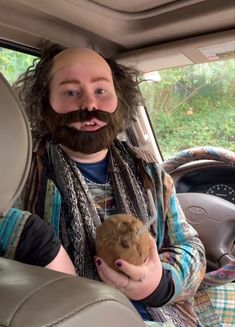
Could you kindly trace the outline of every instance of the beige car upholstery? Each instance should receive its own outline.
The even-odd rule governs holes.
[[[0,258],[0,326],[8,327],[37,327],[41,326],[78,327],[106,326],[119,327],[145,327],[144,323],[129,300],[119,291],[102,283],[60,273],[43,268],[23,264],[8,259]],[[31,141],[29,128],[23,111],[13,94],[11,88],[0,74],[0,152],[0,215],[8,210],[20,192],[28,172],[28,164],[31,154]]]
[[[24,113],[17,100],[13,95],[10,87],[1,74],[0,75],[0,153],[1,151],[0,160],[0,215],[7,211],[14,202],[20,193],[24,184],[29,169],[29,165],[31,158],[31,137],[29,127]]]
[[[101,283],[48,270],[43,268],[25,265],[20,263],[1,258],[0,263],[0,326],[21,327],[55,326],[64,327],[103,327],[107,326],[118,327],[143,327],[144,323],[139,316],[126,297],[121,293]]]

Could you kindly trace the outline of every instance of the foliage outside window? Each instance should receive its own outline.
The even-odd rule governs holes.
[[[20,75],[26,71],[28,67],[32,65],[33,61],[36,57],[28,54],[23,53],[0,47],[0,71],[7,80],[12,85]]]
[[[217,146],[226,148],[235,151],[235,59],[221,61],[187,66],[159,71],[160,77],[160,82],[151,82],[143,81],[140,86],[142,92],[146,101],[146,107],[148,112],[159,144],[165,160],[177,152],[187,148],[198,146]]]

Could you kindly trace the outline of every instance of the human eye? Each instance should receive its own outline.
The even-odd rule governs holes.
[[[107,90],[103,88],[97,88],[95,92],[96,94],[101,95],[108,93],[107,92]]]
[[[74,97],[79,95],[80,93],[80,92],[76,90],[77,91],[73,90],[69,90],[65,91],[65,94],[69,96],[70,97]]]

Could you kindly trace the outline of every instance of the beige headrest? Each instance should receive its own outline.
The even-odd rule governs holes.
[[[28,172],[31,159],[32,147],[31,135],[29,125],[26,118],[26,115],[14,94],[10,86],[2,75],[0,73],[0,216],[7,212],[19,195],[24,185]]]

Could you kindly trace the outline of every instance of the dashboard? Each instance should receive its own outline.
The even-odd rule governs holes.
[[[179,178],[175,178],[176,192],[179,193],[185,193],[189,192],[204,193],[214,195],[222,198],[234,204],[235,204],[235,168],[226,166],[222,167],[214,166],[216,167],[210,167],[202,168],[202,167],[192,171],[185,171],[183,175],[181,170]]]

